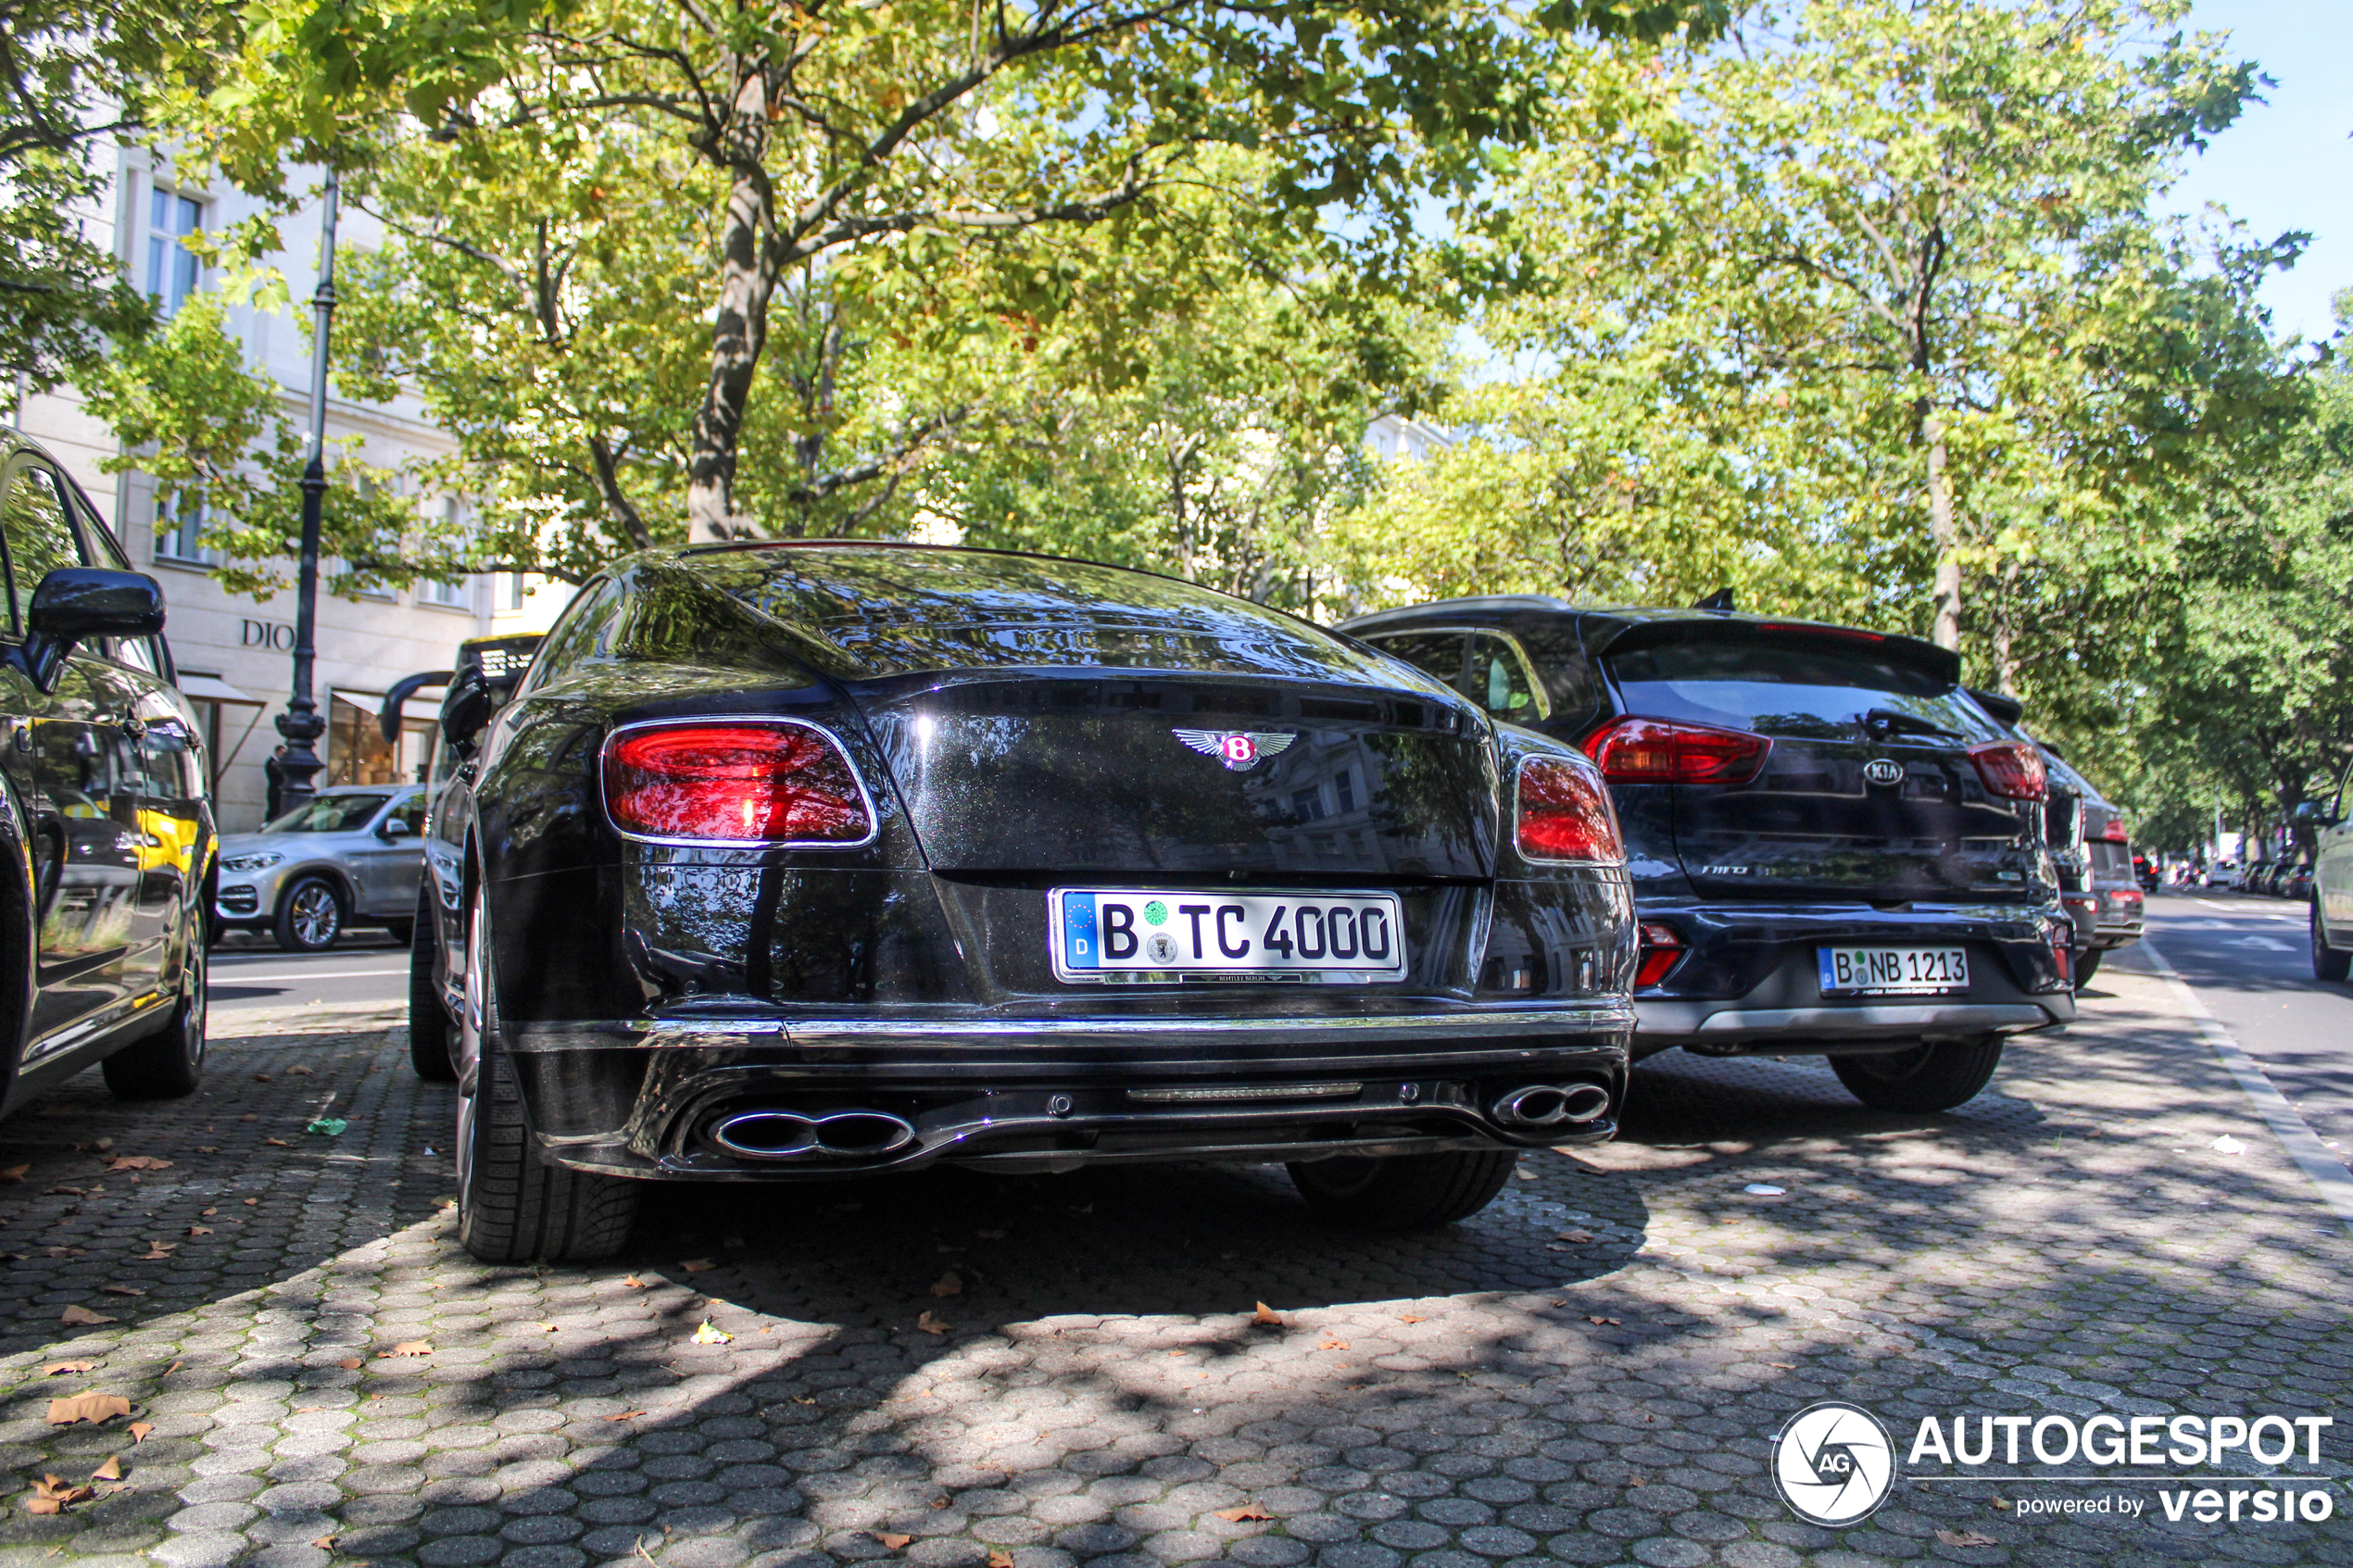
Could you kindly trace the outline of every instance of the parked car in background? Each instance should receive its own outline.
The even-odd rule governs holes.
[[[1353,619],[1341,630],[1426,670],[1502,721],[1580,746],[1606,775],[1624,831],[1642,940],[1635,988],[1637,1058],[1678,1047],[1704,1055],[1822,1055],[1856,1097],[1877,1107],[1918,1111],[1948,1109],[1975,1096],[1994,1072],[2006,1035],[2071,1020],[2070,927],[2057,905],[2043,841],[2046,777],[2040,752],[1991,721],[1959,689],[1957,656],[1910,637],[1705,608],[1583,608],[1547,596],[1465,598]]]
[[[2309,902],[2312,897],[2313,878],[2313,867],[2309,861],[2300,861],[2292,868],[2282,887],[2282,895],[2291,899]]]
[[[433,1003],[456,996],[458,1236],[484,1260],[600,1257],[622,1246],[644,1180],[789,1181],[947,1166],[1031,1171],[1170,1160],[1283,1162],[1310,1207],[1348,1225],[1436,1226],[1478,1211],[1506,1184],[1519,1151],[1610,1137],[1624,1093],[1636,933],[1617,829],[1599,771],[1571,746],[1506,724],[1408,665],[1265,606],[1150,573],[986,550],[815,542],[682,548],[628,557],[581,588],[504,707],[448,698],[447,738],[467,749],[432,818],[460,869],[459,908],[428,899],[438,935]]]
[[[198,719],[176,688],[160,585],[134,571],[80,489],[42,448],[0,426],[0,987],[6,987],[8,1038],[0,1042],[0,1105],[7,1109],[94,1064],[115,1094],[129,1098],[181,1098],[198,1087],[207,1047],[206,890],[215,868],[216,844]]]
[[[2088,982],[2106,954],[2140,942],[2145,929],[2145,894],[2133,870],[2128,832],[2120,810],[2095,793],[2084,800],[2082,818],[2084,853],[2095,904],[2090,948],[2077,972],[2078,989]]]
[[[2312,970],[2318,980],[2342,982],[2353,968],[2353,823],[2347,821],[2348,792],[2353,792],[2353,763],[2347,764],[2328,802],[2309,801],[2298,808],[2298,814],[2317,834],[2309,921]]]
[[[214,904],[216,924],[222,928],[269,931],[286,952],[314,952],[329,948],[352,926],[382,926],[403,945],[410,941],[422,863],[425,791],[417,785],[331,786],[252,834],[226,835],[221,842],[220,884]]]

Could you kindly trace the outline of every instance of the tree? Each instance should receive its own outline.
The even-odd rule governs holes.
[[[840,340],[881,330],[857,308],[922,295],[936,274],[955,274],[966,313],[1043,319],[1061,303],[1051,277],[1025,272],[1022,238],[1061,226],[1151,221],[1155,196],[1191,177],[1204,153],[1232,146],[1262,155],[1265,178],[1242,196],[1299,227],[1328,208],[1355,221],[1326,232],[1327,257],[1390,252],[1410,243],[1416,200],[1432,193],[1475,202],[1491,144],[1528,138],[1540,123],[1557,33],[1573,27],[1645,37],[1721,19],[1718,0],[1558,0],[1525,19],[1440,0],[1046,0],[1027,9],[919,0],[812,0],[772,7],[615,0],[567,4],[262,0],[233,83],[184,105],[182,131],[246,188],[283,197],[288,150],[345,165],[359,200],[383,202],[408,248],[441,245],[476,269],[454,287],[473,296],[487,340],[521,345],[564,390],[542,428],[582,447],[564,476],[542,470],[564,499],[593,490],[610,533],[635,538],[628,445],[658,495],[682,449],[684,508],[696,538],[756,532],[740,470],[745,436],[760,424],[756,375],[782,327],[817,389]],[[678,435],[650,433],[643,399],[675,395],[672,345],[654,320],[624,332],[660,383],[601,396],[597,371],[552,367],[608,346],[576,324],[612,314],[570,307],[578,275],[537,255],[577,256],[611,190],[594,178],[616,141],[630,169],[667,182],[679,253],[654,260],[653,282],[699,270],[691,318],[674,295],[638,303],[704,325],[701,369],[691,397],[665,410]],[[914,408],[840,468],[812,470],[783,498],[821,498],[887,476],[916,445],[963,419],[956,406]],[[540,381],[519,375],[498,391],[529,401]],[[828,418],[821,391],[800,409],[802,426]],[[610,465],[585,438],[592,425],[607,433]],[[648,213],[644,192],[624,192],[622,206]],[[676,236],[689,208],[705,227]]]
[[[1560,413],[1503,438],[1522,469],[1554,460],[1548,490],[1605,515],[1608,494],[1678,495],[1677,523],[1737,549],[1704,548],[1795,591],[1793,608],[1861,602],[1955,648],[1969,631],[2006,687],[2059,654],[2120,565],[2153,571],[2167,544],[2160,521],[2228,459],[2239,436],[2291,423],[2299,396],[2252,296],[2262,270],[2293,258],[2300,235],[2261,245],[2157,217],[2153,207],[2184,154],[2236,115],[2258,79],[2210,38],[2171,34],[2180,0],[1814,0],[1743,18],[1728,46],[1663,60],[1597,50],[1572,89],[1595,117],[1601,157],[1539,154],[1519,173],[1507,262],[1535,279],[1524,303],[1490,322],[1490,341],[1546,366],[1520,399]]]

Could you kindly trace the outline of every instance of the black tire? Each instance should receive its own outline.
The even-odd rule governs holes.
[[[2327,942],[2320,914],[2316,889],[2309,921],[2312,970],[2316,979],[2326,982],[2344,982],[2353,972],[2353,951],[2334,949]]]
[[[320,952],[334,947],[349,919],[340,888],[329,876],[309,873],[295,880],[281,896],[273,923],[273,933],[280,948],[291,952]]]
[[[1394,1231],[1426,1229],[1454,1223],[1481,1210],[1510,1179],[1519,1155],[1513,1149],[1497,1149],[1382,1157],[1340,1157],[1288,1165],[1290,1176],[1303,1200],[1321,1216],[1351,1225]]]
[[[2105,949],[2089,949],[2077,959],[2074,967],[2074,990],[2080,993],[2089,985],[2098,970]]]
[[[1875,1109],[1910,1112],[1931,1112],[1950,1110],[1969,1100],[1984,1088],[1999,1064],[2003,1042],[1997,1035],[1972,1040],[1931,1043],[1894,1053],[1831,1057],[1831,1065],[1842,1083],[1860,1100]]]
[[[480,895],[469,909],[468,972],[470,1020],[462,1022],[459,1055],[459,1238],[472,1258],[493,1263],[598,1261],[612,1257],[626,1245],[638,1204],[641,1184],[629,1179],[571,1171],[543,1163],[528,1130],[516,1078],[501,1047],[495,966],[483,960],[489,945],[482,939]],[[473,1060],[467,1061],[469,1035]]]
[[[101,1065],[108,1089],[118,1098],[134,1100],[178,1098],[193,1094],[200,1085],[207,1043],[208,954],[201,941],[190,941],[182,959],[181,992],[165,1028],[112,1054]]]
[[[441,988],[434,975],[437,942],[427,888],[420,890],[418,918],[410,923],[409,1002],[411,1065],[420,1078],[432,1083],[454,1083],[458,1075],[452,1024],[441,997]]]

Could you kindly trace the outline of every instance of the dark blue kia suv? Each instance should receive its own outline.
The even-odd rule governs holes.
[[[1547,596],[1464,598],[1355,618],[1340,630],[1451,683],[1496,718],[1577,744],[1604,769],[1621,821],[1641,929],[1635,1057],[1679,1047],[1704,1055],[1823,1055],[1855,1096],[1876,1108],[1914,1111],[1944,1110],[1971,1098],[1992,1077],[2007,1035],[2062,1025],[2074,1016],[2069,922],[2045,842],[2045,769],[2039,750],[1994,721],[1960,688],[1958,655],[1911,637],[1708,608],[1580,608]]]

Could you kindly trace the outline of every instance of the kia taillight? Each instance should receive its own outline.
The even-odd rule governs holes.
[[[1687,951],[1687,946],[1674,927],[1663,922],[1644,921],[1639,926],[1638,966],[1633,985],[1638,990],[1660,984]]]
[[[2024,742],[2006,741],[1984,743],[1969,748],[1969,754],[1988,793],[2003,798],[2041,800],[2047,797],[2047,771],[2039,750]]]
[[[1516,789],[1516,842],[1520,855],[1529,861],[1623,863],[1624,854],[1617,821],[1600,774],[1582,762],[1565,759],[1533,758],[1520,764]]]
[[[1588,736],[1583,748],[1612,784],[1743,784],[1753,780],[1761,770],[1772,742],[1750,733],[1628,716]]]
[[[622,833],[646,838],[724,844],[837,846],[861,844],[874,834],[875,823],[868,799],[847,756],[834,737],[811,726],[784,721],[666,724],[620,732],[608,741],[603,758],[607,813]]]

